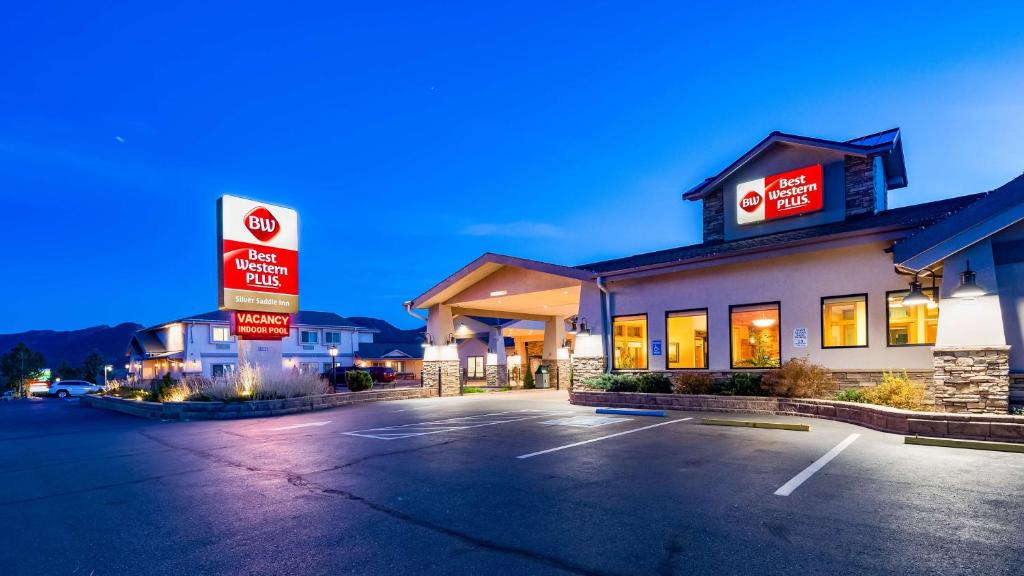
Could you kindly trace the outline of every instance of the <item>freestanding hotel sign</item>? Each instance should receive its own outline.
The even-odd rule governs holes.
[[[821,210],[823,206],[823,173],[821,164],[817,164],[741,183],[736,188],[737,224],[752,224]]]
[[[233,196],[224,196],[218,200],[218,252],[219,304],[221,309],[235,311],[231,331],[243,340],[275,340],[288,335],[290,324],[290,314],[298,311],[298,219],[296,210]]]

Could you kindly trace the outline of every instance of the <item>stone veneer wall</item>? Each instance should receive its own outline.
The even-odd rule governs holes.
[[[976,347],[937,347],[933,349],[935,373],[932,385],[927,388],[927,398],[936,410],[949,412],[990,413],[1007,413],[1009,408],[1010,385],[1009,368],[1009,346],[980,346]]]
[[[461,394],[461,375],[460,364],[458,360],[431,360],[423,362],[422,379],[424,388],[428,388],[440,392],[440,396],[452,396]],[[438,381],[440,377],[440,388]]]
[[[549,372],[549,387],[552,389],[568,389],[569,385],[571,364],[569,360],[545,360],[541,360],[541,365],[546,366]]]
[[[837,390],[875,386],[881,383],[885,370],[856,370],[835,370],[831,372],[833,379],[836,383]],[[905,370],[910,381],[927,386],[932,383],[934,370],[929,369],[925,370]],[[898,374],[902,374],[902,370],[893,370]]]
[[[724,190],[720,188],[711,193],[702,200],[703,210],[703,241],[707,242],[720,241],[724,240]]]
[[[599,376],[605,373],[607,362],[605,357],[581,357],[573,356],[571,361],[572,371],[570,389],[580,387],[582,382],[586,379]]]
[[[487,386],[494,387],[504,387],[508,385],[508,371],[506,365],[486,365],[484,369]]]
[[[847,216],[863,214],[872,214],[875,210],[874,167],[872,159],[852,156],[846,156],[844,164],[845,172],[846,202],[846,212]],[[881,210],[885,209],[885,206],[877,208]]]

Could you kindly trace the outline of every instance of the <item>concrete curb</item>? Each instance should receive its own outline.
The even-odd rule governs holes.
[[[915,436],[906,436],[904,444],[931,446],[968,449],[1020,453],[1024,453],[1024,444],[978,441],[962,440],[943,438],[931,438]]]
[[[773,429],[795,431],[810,431],[810,426],[805,424],[797,424],[772,422],[741,420],[715,419],[701,418],[700,423],[706,425],[759,428],[764,429]]]

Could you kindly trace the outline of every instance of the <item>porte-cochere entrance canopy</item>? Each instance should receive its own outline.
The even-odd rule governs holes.
[[[479,358],[483,359],[483,379],[488,385],[500,386],[511,385],[522,385],[521,375],[542,365],[547,367],[553,387],[568,388],[571,357],[591,357],[599,373],[605,367],[600,293],[593,273],[579,269],[496,254],[486,253],[405,305],[410,309],[423,309],[428,312],[423,374],[426,385],[437,385],[442,394],[457,393],[461,379],[480,377]]]

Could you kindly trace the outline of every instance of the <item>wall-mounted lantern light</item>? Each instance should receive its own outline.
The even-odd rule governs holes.
[[[432,336],[429,332],[424,334],[425,338],[421,345],[423,348],[427,348],[433,345],[433,340]]]
[[[563,338],[563,340],[561,346],[563,348],[570,348],[570,342],[568,338]]]
[[[986,291],[977,284],[975,271],[971,270],[969,260],[966,263],[965,269],[960,276],[960,283],[958,287],[952,291],[951,296],[956,298],[967,299],[971,299],[986,295]]]
[[[454,333],[449,333],[447,340],[447,344],[450,345],[455,345],[456,343],[456,338]]]
[[[578,323],[577,328],[577,332],[588,336],[591,335],[591,331],[587,321],[586,317],[580,317]]]
[[[918,280],[918,276],[915,272],[914,278],[910,284],[910,292],[903,298],[902,303],[904,307],[908,307],[928,304],[930,302],[930,298],[923,293],[921,284]]]

